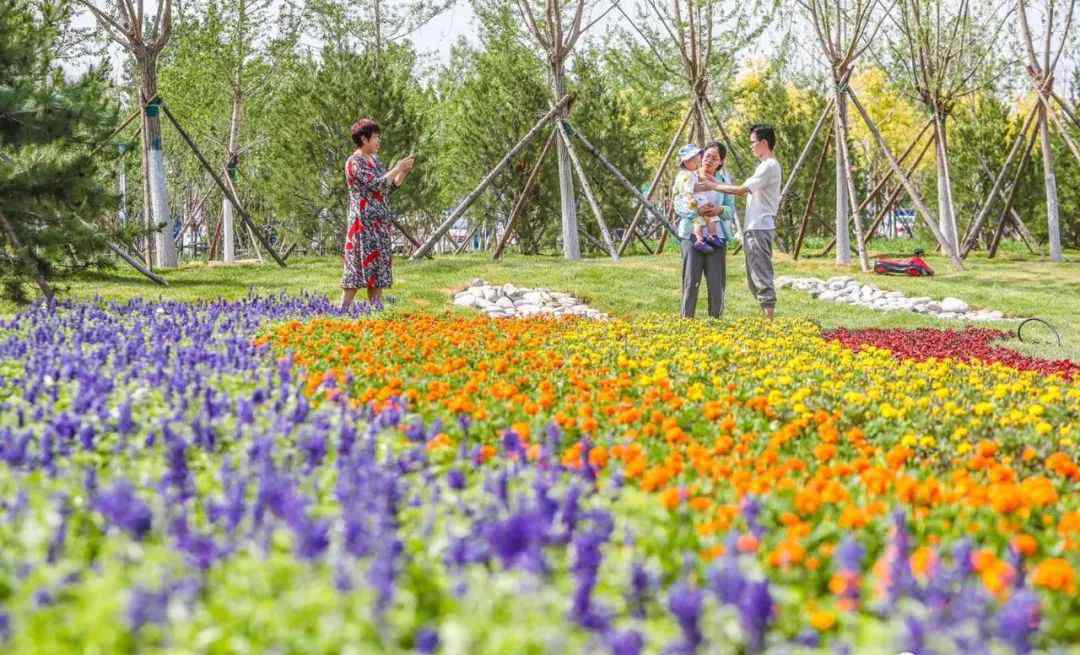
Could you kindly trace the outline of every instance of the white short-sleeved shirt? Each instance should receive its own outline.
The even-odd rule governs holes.
[[[775,158],[771,157],[760,162],[752,176],[742,184],[750,190],[745,220],[744,230],[770,230],[775,229],[774,219],[778,212],[781,192],[781,167]]]

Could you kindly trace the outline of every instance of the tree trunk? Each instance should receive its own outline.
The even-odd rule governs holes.
[[[1063,261],[1060,228],[1060,218],[1057,189],[1056,178],[1048,126],[1048,119],[1045,105],[1041,105],[1039,111],[1039,125],[1044,174],[1044,180],[1046,197],[1049,247],[1051,261],[1058,262]]]
[[[564,259],[575,260],[581,259],[581,254],[573,178],[572,164],[566,144],[560,139],[556,139],[561,208],[563,251]],[[553,63],[552,70],[554,93],[556,99],[562,98],[566,95],[565,74],[562,61]],[[568,109],[564,106],[556,116],[556,121],[568,118]]]
[[[704,101],[699,94],[695,99],[694,126],[694,135],[693,142],[700,147],[704,147],[709,139],[706,121],[704,111]]]
[[[848,137],[843,127],[847,122],[847,98],[838,83],[834,88],[836,112],[834,116],[835,124],[835,146],[834,150],[836,165],[835,175],[836,193],[836,210],[835,221],[836,243],[836,254],[835,263],[848,266],[851,262],[851,248],[849,232],[850,212],[850,201],[848,197],[846,162],[840,154],[844,149],[844,140]]]
[[[147,269],[152,268],[153,240],[151,236],[153,232],[153,215],[150,188],[149,163],[149,147],[148,124],[145,110],[141,110],[140,135],[140,144],[141,148],[140,159],[140,164],[142,180],[143,209],[142,213],[145,236],[141,239],[144,245],[142,256]],[[145,104],[144,98],[141,103]]]
[[[958,255],[958,232],[952,193],[947,150],[946,116],[942,115],[936,107],[932,107],[934,124],[936,151],[937,185],[939,212],[939,228],[953,253]]]
[[[233,102],[228,135],[227,155],[229,159],[226,172],[235,184],[234,178],[236,163],[234,158],[238,145],[240,116],[242,101],[242,95],[238,84],[234,87]],[[222,198],[223,250],[223,262],[235,262],[234,229],[235,221],[233,203],[226,197]]]
[[[162,144],[160,120],[160,105],[155,103],[146,107],[145,113],[148,147],[148,161],[147,168],[155,232],[155,255],[157,267],[172,268],[177,266],[178,262],[176,247],[173,235],[174,222],[170,212],[165,176],[165,162]],[[139,62],[140,88],[144,102],[156,99],[156,57],[145,57]]]

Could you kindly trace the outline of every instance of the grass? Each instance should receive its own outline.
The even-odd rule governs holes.
[[[628,256],[617,262],[598,257],[570,263],[557,257],[527,257],[511,255],[496,263],[484,254],[445,256],[421,262],[396,259],[393,313],[450,310],[450,294],[478,277],[497,284],[511,282],[518,286],[545,287],[570,292],[611,315],[626,317],[645,312],[678,312],[681,260],[670,246],[663,255]],[[886,277],[858,272],[858,267],[837,267],[829,257],[793,260],[779,252],[775,258],[777,274],[818,276],[849,275],[861,281],[872,281],[880,287],[920,296],[961,298],[975,306],[1001,310],[1011,316],[1044,318],[1057,328],[1065,345],[1030,346],[1014,340],[1006,344],[1042,357],[1080,359],[1080,253],[1070,253],[1072,262],[1058,264],[1017,253],[1002,253],[992,261],[975,252],[965,263],[966,270],[955,273],[943,257],[927,257],[937,273],[933,278]],[[125,266],[106,273],[87,274],[70,283],[63,297],[74,299],[126,300],[137,297],[194,301],[222,297],[235,300],[252,292],[263,294],[313,292],[337,296],[341,270],[339,257],[291,259],[286,270],[270,262],[263,264],[214,265],[192,264],[162,273],[171,286],[160,288]],[[813,319],[824,327],[947,327],[959,325],[904,312],[884,313],[854,306],[820,302],[801,292],[785,289],[779,291],[779,314]],[[747,290],[742,256],[728,256],[727,319],[759,314]],[[986,325],[1015,331],[1015,321]],[[0,313],[12,313],[17,307],[0,304]],[[704,289],[698,311],[704,316]]]

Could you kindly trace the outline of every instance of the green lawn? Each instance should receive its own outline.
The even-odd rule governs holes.
[[[443,256],[417,263],[400,258],[395,261],[394,312],[441,311],[450,308],[450,293],[478,277],[497,284],[511,282],[519,286],[540,286],[566,291],[615,316],[630,316],[642,312],[678,312],[680,259],[670,246],[662,256],[631,255],[618,262],[598,257],[570,263],[553,256],[527,257],[511,255],[496,263],[486,255]],[[775,257],[777,274],[828,276],[846,274],[861,280],[871,280],[882,288],[931,297],[957,296],[975,306],[997,309],[1014,316],[1039,316],[1057,326],[1065,346],[1032,347],[1013,342],[1019,349],[1046,357],[1080,359],[1080,253],[1068,253],[1073,261],[1062,264],[1006,252],[993,261],[976,252],[966,263],[967,270],[954,273],[943,257],[928,257],[938,274],[931,278],[886,277],[860,273],[857,267],[838,267],[828,258],[802,259],[796,262],[781,253]],[[66,298],[122,300],[137,297],[190,300],[242,297],[252,291],[260,294],[312,292],[337,296],[341,261],[336,257],[291,259],[286,270],[272,264],[207,265],[194,264],[163,273],[170,285],[167,289],[156,286],[125,266],[105,274],[86,275],[68,286]],[[881,327],[957,326],[957,323],[932,320],[913,313],[883,313],[857,307],[816,301],[803,292],[781,289],[778,312],[812,319],[824,326]],[[742,256],[729,256],[728,318],[756,315],[757,309],[746,289]],[[1015,323],[1000,323],[992,326],[1014,330]],[[12,305],[0,305],[5,314],[16,310]],[[699,303],[700,315],[704,315],[704,294]]]

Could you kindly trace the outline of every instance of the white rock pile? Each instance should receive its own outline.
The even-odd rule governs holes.
[[[779,276],[776,281],[777,288],[791,288],[808,293],[819,300],[843,304],[851,304],[882,311],[910,311],[948,320],[984,321],[1007,320],[1001,311],[982,309],[974,310],[964,301],[958,298],[948,297],[941,300],[935,300],[929,297],[908,297],[900,291],[886,291],[872,284],[864,284],[845,276],[832,277],[827,280],[811,277]]]
[[[557,316],[576,316],[599,320],[609,319],[607,315],[588,306],[569,294],[543,289],[520,288],[508,283],[500,286],[492,285],[481,279],[474,279],[468,288],[454,294],[453,305],[472,308],[483,312],[492,318],[523,318],[540,315]]]

